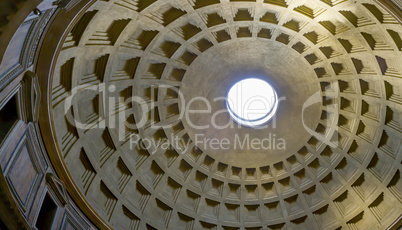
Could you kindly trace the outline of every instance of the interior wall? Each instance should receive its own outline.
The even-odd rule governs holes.
[[[52,21],[53,17],[61,12],[66,11],[76,3],[75,1],[40,1],[1,1],[0,12],[0,58],[1,62],[0,69],[0,229],[94,229],[93,225],[78,208],[67,192],[64,184],[57,176],[47,155],[38,126],[39,102],[41,95],[37,77],[34,72],[36,62],[42,39]]]

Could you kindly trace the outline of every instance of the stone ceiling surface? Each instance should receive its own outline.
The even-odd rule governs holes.
[[[306,143],[311,136],[305,129],[302,122],[313,129],[317,126],[321,113],[319,104],[305,112],[305,120],[301,116],[304,102],[313,94],[320,91],[320,87],[314,72],[307,61],[300,59],[299,53],[279,43],[264,39],[251,42],[246,40],[230,41],[210,49],[198,57],[187,71],[180,88],[189,110],[207,110],[206,102],[199,100],[190,104],[191,99],[198,97],[205,98],[211,102],[211,114],[199,113],[189,114],[188,118],[184,117],[183,124],[191,138],[203,152],[222,163],[239,167],[252,168],[267,166],[268,163],[277,163],[289,157]],[[280,104],[276,119],[266,128],[256,130],[248,128],[228,126],[232,118],[226,113],[215,116],[216,112],[226,111],[226,106],[224,101],[213,102],[215,98],[225,97],[232,85],[244,77],[262,77],[275,87],[279,98],[283,98]],[[264,145],[268,150],[264,150],[260,148],[240,148],[245,140],[263,140],[264,138],[271,139],[271,144],[267,140]],[[232,143],[229,147],[217,148],[209,142],[204,141],[204,137],[221,140],[225,138]],[[286,148],[280,148],[280,139],[286,140]],[[209,125],[209,128],[197,128]]]
[[[92,5],[71,29],[65,40],[54,71],[51,97],[53,126],[65,165],[86,200],[109,225],[116,229],[384,229],[399,217],[402,210],[402,192],[400,177],[402,154],[401,138],[402,134],[402,27],[387,11],[371,0],[113,0],[105,1],[99,0]],[[203,126],[211,121],[212,115],[193,114],[187,119],[180,116],[185,109],[180,98],[187,102],[198,96],[210,99],[225,96],[230,85],[247,75],[258,75],[270,82],[276,89],[279,97],[287,97],[280,104],[275,126],[260,130],[241,127],[218,129],[211,127],[201,130],[193,128],[189,121]],[[228,151],[197,146],[195,139],[199,133],[208,138],[233,138],[237,135],[263,138],[272,133],[286,140],[286,150],[244,151],[230,147]],[[183,140],[190,145],[174,145],[168,151],[159,146],[132,145],[131,137],[137,140]],[[125,128],[122,134],[117,128],[140,122],[144,113],[148,119],[143,126]],[[223,125],[230,121],[228,114],[221,114],[215,121]],[[142,97],[143,103],[123,103],[133,96]],[[212,103],[212,112],[224,109],[224,102]],[[303,111],[304,103],[310,99],[319,101]],[[196,101],[193,109],[202,109],[206,105]],[[104,91],[93,90],[104,83]]]

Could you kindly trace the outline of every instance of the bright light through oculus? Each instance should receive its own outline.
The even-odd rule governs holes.
[[[268,122],[276,113],[278,106],[278,98],[274,88],[266,82],[262,80],[254,78],[249,78],[238,82],[231,88],[228,94],[227,108],[232,118],[238,123],[245,126],[252,127],[260,126]]]

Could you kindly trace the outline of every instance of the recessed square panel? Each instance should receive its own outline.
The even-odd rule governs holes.
[[[24,213],[28,212],[32,203],[34,196],[43,177],[43,173],[39,167],[35,158],[32,148],[29,144],[29,141],[26,135],[17,148],[16,147],[15,156],[10,165],[10,168],[7,170],[6,175],[7,180],[20,206]]]

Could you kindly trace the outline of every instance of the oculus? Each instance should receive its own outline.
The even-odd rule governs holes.
[[[256,78],[247,78],[235,83],[228,92],[226,104],[227,108],[232,119],[241,125],[248,127],[258,127],[263,125],[270,121],[274,116],[278,108],[278,97],[276,92],[272,86],[266,81]]]

